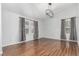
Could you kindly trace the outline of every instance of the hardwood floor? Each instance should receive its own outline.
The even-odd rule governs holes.
[[[76,42],[72,42],[62,41],[56,40],[52,39],[54,40],[50,39],[46,39],[42,38],[42,39],[31,41],[27,42],[14,45],[8,46],[3,48],[3,56],[79,56],[79,47],[77,43]]]

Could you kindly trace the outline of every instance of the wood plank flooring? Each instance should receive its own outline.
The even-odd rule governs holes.
[[[18,44],[9,46],[3,48],[3,56],[79,56],[79,47],[77,43],[75,42],[59,41],[61,40],[50,39],[42,38],[42,39],[30,41],[28,42]]]

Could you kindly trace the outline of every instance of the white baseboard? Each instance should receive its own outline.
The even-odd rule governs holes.
[[[15,44],[24,43],[24,42],[28,42],[29,40],[28,41],[21,41],[21,42],[10,43],[10,44],[4,45],[2,47],[6,47],[6,46],[15,45]],[[30,40],[31,41],[31,40]]]
[[[29,42],[27,41],[21,41],[23,42],[18,42],[9,44],[2,46],[4,47],[12,45],[21,43],[25,42]],[[79,42],[78,41],[68,40],[61,39],[61,40],[66,41],[77,42],[78,42],[79,45]],[[60,40],[60,39],[51,38],[47,38],[47,39],[51,39]],[[45,38],[47,37],[43,37],[41,38]],[[39,39],[41,39],[40,37]]]
[[[11,44],[4,45],[1,47],[4,47],[17,44],[22,43],[27,41],[20,41],[22,42],[11,43]]]
[[[66,40],[62,39],[60,40],[66,41],[77,42],[76,40]]]
[[[62,39],[50,38],[44,37],[42,38],[53,39],[58,40],[69,41],[73,42],[77,42],[79,41],[73,40],[68,40]]]

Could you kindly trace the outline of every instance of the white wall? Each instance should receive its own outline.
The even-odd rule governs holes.
[[[20,15],[15,13],[7,10],[2,10],[2,46],[7,46],[8,45],[19,43],[21,41],[21,36],[20,36],[20,28],[19,25],[20,23],[19,23],[19,17],[22,17],[22,15]],[[31,35],[27,37],[28,38],[29,37],[29,39],[26,39],[26,41],[29,41],[32,40],[30,37],[33,37]],[[34,20],[34,19],[31,19],[31,20]],[[29,22],[32,22],[28,20]],[[32,34],[29,32],[29,34]],[[30,30],[32,30],[29,28]],[[28,23],[31,24],[31,23]],[[24,17],[24,16],[23,16]],[[26,18],[26,17],[25,17]],[[27,20],[27,19],[26,19]]]
[[[45,31],[41,33],[43,33],[43,37],[55,39],[60,39],[61,25],[61,19],[70,18],[68,17],[78,16],[78,10],[79,10],[77,6],[75,5],[76,6],[72,6],[64,10],[63,10],[60,12],[54,15],[54,18],[49,18],[44,20],[43,24],[41,24],[45,27],[41,30],[43,30]],[[78,23],[77,23],[79,26],[79,19],[78,21],[77,19]],[[77,31],[78,32],[79,32],[79,30]],[[79,28],[79,27],[78,26],[78,28]],[[79,40],[79,37],[78,38]],[[78,34],[78,35],[79,35],[79,34]]]
[[[0,56],[2,53],[2,36],[1,38],[2,34],[1,36],[2,33],[1,28],[2,30],[1,25],[1,2],[0,4]]]
[[[38,21],[38,25],[39,37],[40,38],[44,37],[45,28],[44,24],[44,20],[43,19],[39,19]]]
[[[5,46],[9,45],[10,44],[16,43],[20,41],[19,32],[19,16],[21,16],[15,13],[13,13],[8,11],[2,10],[2,45]]]
[[[77,27],[77,33],[78,43],[79,45],[79,19],[78,17],[76,21],[76,27],[77,25],[76,29]],[[79,18],[79,5],[79,3],[77,7],[78,8],[77,10],[77,14]]]

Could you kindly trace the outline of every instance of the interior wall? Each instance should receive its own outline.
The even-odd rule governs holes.
[[[78,9],[79,10],[77,5],[73,6],[72,6],[66,9],[65,9],[58,13],[53,16],[55,17],[51,18],[45,19],[43,23],[44,29],[43,27],[44,33],[42,32],[44,35],[42,35],[46,38],[59,39],[60,39],[61,27],[61,19],[64,19],[69,18],[74,16],[79,17],[78,13]],[[78,31],[79,32],[78,28],[79,28],[79,26],[77,26],[77,33]],[[76,21],[78,22],[77,25],[79,25],[79,20]],[[78,38],[79,35],[79,33],[78,32],[78,37],[77,35],[78,39],[79,39],[79,37]]]
[[[19,32],[19,16],[21,16],[17,14],[6,10],[2,10],[2,45],[5,46],[16,43],[20,41]]]
[[[44,36],[45,28],[44,24],[44,20],[43,19],[39,19],[38,22],[38,28],[39,34],[38,38],[43,38]]]
[[[1,36],[2,33],[1,28],[2,30],[1,25],[1,2],[0,4],[0,56],[2,53],[2,36],[1,38],[2,34]]]
[[[76,26],[77,30],[77,35],[78,43],[79,45],[79,3],[77,7],[78,8],[77,11],[77,15],[78,17],[76,21],[76,24],[77,28]]]
[[[19,23],[20,25],[19,21],[19,17],[22,17],[22,15],[20,15],[16,13],[6,10],[2,10],[2,46],[6,46],[14,44],[21,42],[20,29]],[[26,39],[26,41],[30,41],[32,38],[31,37],[33,36],[28,36],[27,38],[29,39]],[[30,20],[27,21],[32,22]],[[29,31],[29,35],[31,34]],[[28,24],[31,25],[31,23]],[[29,29],[31,30],[30,27]],[[23,16],[23,17],[24,17],[25,16]],[[27,20],[27,19],[26,18],[26,20]],[[29,37],[30,38],[28,38],[28,37]]]

